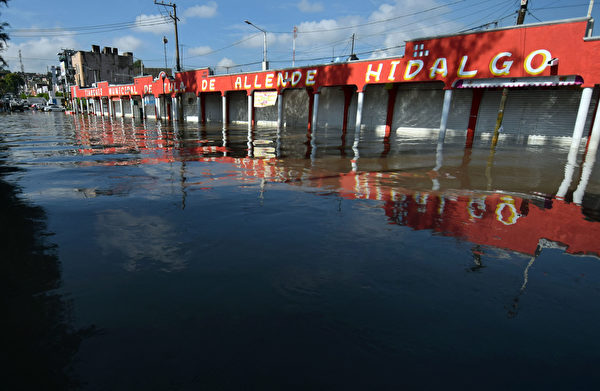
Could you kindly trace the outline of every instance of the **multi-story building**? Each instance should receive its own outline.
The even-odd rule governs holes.
[[[133,53],[127,51],[120,56],[117,48],[104,47],[101,53],[100,47],[96,45],[92,45],[92,52],[78,51],[71,57],[71,62],[75,72],[75,83],[81,87],[88,87],[97,82],[103,81],[107,81],[111,84],[124,84],[133,82],[134,73],[133,66]]]

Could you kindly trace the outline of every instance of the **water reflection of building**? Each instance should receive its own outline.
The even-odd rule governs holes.
[[[347,159],[337,159],[323,166],[314,166],[312,160],[305,157],[280,159],[271,157],[278,151],[273,145],[282,141],[266,140],[263,134],[256,144],[254,134],[247,139],[241,130],[223,131],[221,144],[217,139],[208,140],[206,133],[200,138],[187,139],[170,128],[149,129],[141,128],[126,129],[120,124],[106,122],[104,126],[81,126],[77,135],[83,155],[115,155],[115,159],[95,161],[88,164],[152,164],[193,161],[233,164],[243,175],[242,180],[252,181],[256,179],[299,186],[305,186],[339,194],[342,198],[381,201],[387,217],[391,222],[418,230],[429,230],[445,235],[459,237],[477,244],[508,249],[526,254],[534,254],[541,239],[566,247],[566,253],[600,255],[600,246],[595,238],[600,237],[600,224],[592,219],[597,210],[593,195],[586,195],[578,204],[547,196],[532,196],[486,191],[449,191],[425,190],[440,175],[435,170],[423,169],[377,172],[352,171]],[[441,149],[438,149],[437,162],[432,162],[438,171],[442,169]],[[117,159],[121,153],[132,153],[139,158]],[[470,149],[466,148],[462,164],[468,166]],[[187,180],[183,188],[203,184]],[[265,150],[256,153],[257,146]],[[312,148],[307,142],[306,149]]]

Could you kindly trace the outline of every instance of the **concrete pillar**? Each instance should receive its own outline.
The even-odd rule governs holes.
[[[438,139],[443,143],[445,136],[447,128],[447,123],[449,115],[452,96],[452,89],[447,89],[444,93],[444,98],[442,110],[442,114],[440,124],[440,129]]]
[[[277,121],[277,129],[281,129],[283,121],[283,93],[282,93],[278,95],[277,102],[277,114],[278,112]]]
[[[155,98],[155,111],[156,119],[159,120],[161,119],[161,115],[160,100],[160,96],[156,97]]]
[[[360,134],[363,107],[364,99],[364,92],[359,90],[358,95],[357,108],[356,121],[355,130],[356,134]]]
[[[227,123],[227,98],[225,92],[222,96],[222,121],[224,127]]]
[[[142,116],[142,120],[145,120],[146,118],[146,109],[145,100],[145,96],[142,96],[141,99]]]
[[[109,113],[109,117],[114,117],[114,105],[112,100],[113,99],[109,97],[108,104]]]
[[[319,92],[315,92],[313,96],[313,102],[312,123],[312,129],[311,129],[313,132],[317,130],[316,129],[318,118],[319,97]]]
[[[250,93],[247,98],[248,102],[248,129],[252,129],[252,125],[253,115],[252,117],[253,109],[252,111],[253,105],[253,97],[252,93]]]
[[[124,118],[123,101],[121,96],[119,99],[120,113],[120,117],[123,118]]]
[[[172,101],[171,110],[172,108],[172,114],[171,112],[172,120],[175,122],[179,121],[179,103],[177,97],[175,97],[171,99]]]
[[[83,100],[81,99],[79,99],[80,109],[81,114],[85,113],[84,112],[83,105]]]
[[[567,164],[565,168],[565,176],[560,186],[556,196],[562,198],[566,195],[572,180],[574,169],[577,164],[577,157],[584,127],[585,125],[593,90],[592,88],[587,87],[583,89],[577,116],[573,132],[571,144],[567,160]]]
[[[130,97],[129,102],[130,100],[130,111],[133,119],[134,117],[135,119],[134,108],[134,102],[133,97]]]
[[[100,114],[102,116],[104,116],[104,109],[103,98],[101,97],[99,98]]]

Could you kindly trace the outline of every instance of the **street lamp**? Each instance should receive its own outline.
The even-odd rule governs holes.
[[[263,33],[264,37],[264,41],[262,69],[263,71],[268,70],[267,51],[267,32],[263,29],[255,25],[246,19],[244,22],[254,27]]]

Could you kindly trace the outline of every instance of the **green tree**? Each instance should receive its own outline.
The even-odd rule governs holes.
[[[9,26],[9,24],[5,22],[0,22],[0,52],[4,51],[6,48],[6,44],[9,39],[9,35],[5,32],[5,28]],[[0,67],[4,66],[8,65],[7,64],[3,57],[1,55],[0,58]],[[8,0],[0,0],[0,4],[2,4],[6,5]]]
[[[24,85],[25,83],[23,78],[20,74],[16,73],[9,73],[2,78],[3,84],[2,82],[3,92],[6,93],[10,93],[17,94],[20,86]]]

